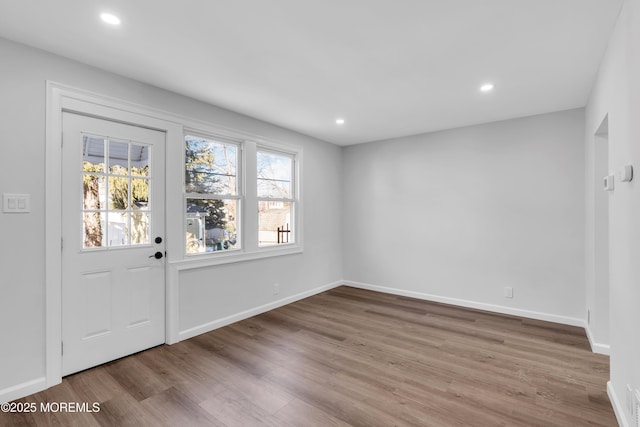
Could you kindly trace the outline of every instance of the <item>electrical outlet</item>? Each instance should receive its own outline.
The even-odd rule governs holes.
[[[504,287],[504,297],[507,298],[513,298],[513,288],[511,287]]]
[[[279,294],[280,289],[280,285],[277,283],[276,282],[273,286],[273,293],[275,294]]]

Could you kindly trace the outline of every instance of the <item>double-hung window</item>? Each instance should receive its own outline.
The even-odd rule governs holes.
[[[184,188],[185,254],[190,265],[212,265],[302,252],[302,207],[300,201],[300,186],[301,148],[267,141],[227,135],[215,132],[187,130],[184,136]]]
[[[295,155],[271,150],[259,146],[256,152],[257,203],[258,207],[258,242],[260,247],[295,243],[296,209]]]
[[[240,233],[241,203],[242,199],[239,169],[240,143],[224,138],[193,134],[185,134],[185,188],[186,210],[186,254],[193,254],[211,252],[222,252],[240,249],[241,245]]]

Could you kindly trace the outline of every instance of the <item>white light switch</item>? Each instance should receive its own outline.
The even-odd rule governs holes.
[[[30,213],[30,194],[11,194],[3,193],[3,212],[8,213]]]

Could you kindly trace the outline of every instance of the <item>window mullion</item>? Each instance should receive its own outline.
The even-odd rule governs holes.
[[[244,232],[243,237],[243,244],[247,251],[258,251],[258,213],[257,208],[258,204],[257,191],[257,163],[256,159],[257,151],[257,146],[255,142],[251,141],[247,141],[244,145],[244,160],[243,164],[244,178],[245,209],[243,211],[243,227]]]

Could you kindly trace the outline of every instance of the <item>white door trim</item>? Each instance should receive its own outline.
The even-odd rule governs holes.
[[[46,388],[60,383],[62,379],[62,254],[61,250],[62,234],[61,230],[62,214],[62,111],[71,111],[126,123],[134,124],[166,132],[167,158],[165,176],[166,200],[172,200],[176,193],[181,194],[181,182],[182,166],[180,162],[171,162],[170,158],[181,158],[182,148],[183,126],[179,117],[158,110],[49,81],[46,82],[45,188],[45,359]],[[178,295],[177,282],[171,272],[165,271],[166,304],[165,308],[166,330],[166,342],[170,344],[178,341]],[[172,254],[181,253],[179,233],[172,236],[170,224],[181,224],[182,218],[180,207],[174,208],[168,202],[165,209],[168,262]]]

